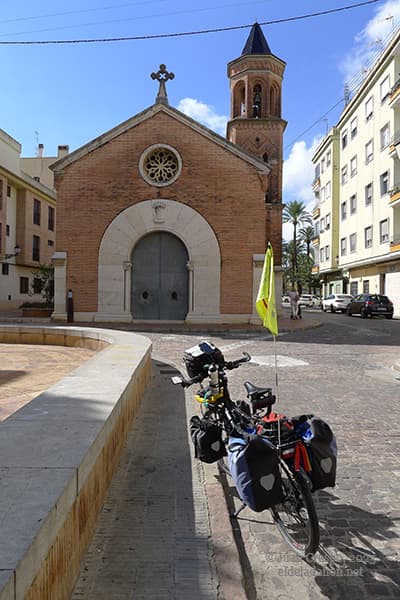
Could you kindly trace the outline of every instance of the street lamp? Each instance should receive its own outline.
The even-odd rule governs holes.
[[[14,248],[14,253],[7,253],[3,255],[0,255],[0,261],[4,261],[17,256],[20,254],[21,250],[21,248],[17,244]]]

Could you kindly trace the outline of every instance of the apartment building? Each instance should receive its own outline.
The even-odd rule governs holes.
[[[25,302],[43,301],[39,282],[35,275],[40,264],[49,264],[54,253],[55,241],[56,195],[52,187],[52,173],[40,162],[44,158],[39,156],[32,159],[21,159],[21,145],[4,131],[0,129],[0,312],[18,309]],[[35,175],[37,168],[43,172],[46,185],[41,181],[41,176]],[[56,161],[55,157],[46,160],[50,162]]]
[[[400,29],[393,36],[370,70],[355,94],[345,107],[338,123],[332,128],[319,145],[312,159],[315,166],[315,176],[313,187],[316,201],[313,213],[316,230],[316,236],[313,243],[316,257],[314,272],[319,272],[324,295],[343,292],[354,295],[361,292],[382,293],[388,295],[395,305],[395,314],[400,315],[400,77]]]

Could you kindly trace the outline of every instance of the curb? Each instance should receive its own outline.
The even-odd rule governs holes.
[[[247,600],[247,595],[244,586],[244,579],[240,556],[233,532],[225,493],[217,465],[206,465],[203,462],[205,478],[205,487],[208,504],[208,509],[215,563],[219,584],[219,600]]]

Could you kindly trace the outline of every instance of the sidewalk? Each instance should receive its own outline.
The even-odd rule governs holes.
[[[70,600],[189,600],[246,600],[242,587],[242,576],[237,550],[232,534],[222,488],[216,477],[218,473],[216,465],[204,465],[194,458],[192,445],[188,433],[188,420],[195,411],[194,400],[186,397],[182,387],[170,385],[170,378],[177,370],[155,359],[150,384],[129,433],[120,463],[111,485],[98,522],[98,527],[81,567],[81,573]]]

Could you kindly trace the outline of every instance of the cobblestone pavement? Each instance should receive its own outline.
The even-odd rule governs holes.
[[[400,598],[400,470],[399,466],[400,426],[400,372],[392,367],[400,365],[400,321],[369,320],[319,313],[314,317],[323,322],[321,327],[290,332],[273,341],[267,333],[220,332],[216,335],[194,333],[142,333],[152,338],[156,370],[139,415],[133,424],[123,457],[100,517],[98,530],[84,562],[73,599],[141,600],[210,599],[238,600],[240,592],[223,594],[221,583],[239,576],[228,545],[216,551],[212,521],[219,521],[230,535],[224,503],[207,495],[207,483],[215,472],[194,462],[186,421],[196,409],[189,390],[185,401],[169,383],[170,372],[174,367],[183,368],[182,352],[205,338],[210,339],[222,349],[227,359],[237,358],[244,350],[253,356],[252,362],[231,373],[231,391],[234,398],[244,398],[243,380],[275,388],[274,352],[278,355],[279,411],[290,415],[312,412],[328,421],[337,436],[339,453],[337,486],[314,494],[321,525],[321,548],[309,562],[298,559],[281,538],[268,513],[255,514],[245,508],[234,528],[248,600],[369,599]],[[237,500],[231,487],[228,500],[236,505]]]
[[[91,350],[58,346],[12,344],[0,344],[0,421],[5,419],[62,378],[96,353]]]
[[[341,315],[323,315],[323,327],[304,331],[298,331],[279,337],[275,344],[268,335],[260,336],[212,337],[212,341],[221,348],[228,359],[238,357],[245,350],[255,357],[254,361],[231,373],[231,390],[233,397],[244,398],[242,382],[249,379],[257,385],[275,385],[274,352],[278,355],[279,410],[290,415],[311,412],[325,419],[337,435],[339,455],[337,484],[335,488],[319,491],[314,496],[321,525],[321,548],[313,560],[303,562],[285,545],[268,512],[257,514],[245,508],[235,526],[236,539],[240,551],[248,600],[337,599],[350,598],[354,600],[368,599],[400,598],[400,467],[400,372],[392,367],[400,365],[400,322],[376,319],[366,321]],[[202,339],[197,336],[148,334],[153,340],[155,353],[182,367],[182,352]],[[238,503],[231,488],[234,505]]]

